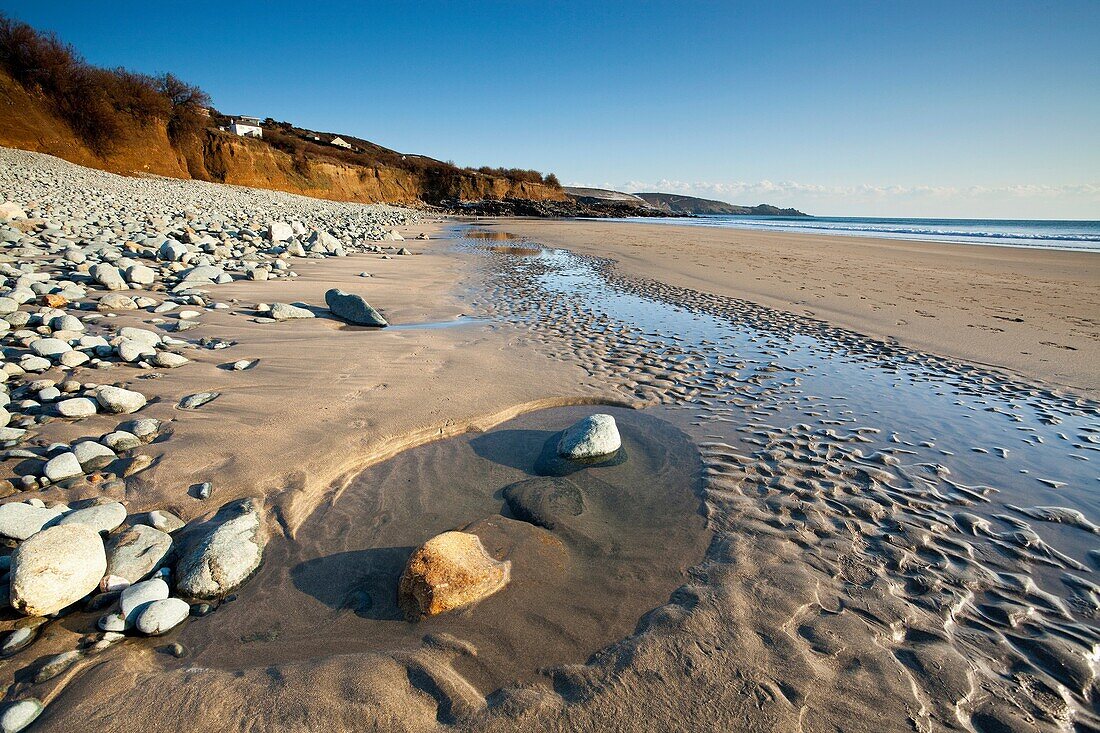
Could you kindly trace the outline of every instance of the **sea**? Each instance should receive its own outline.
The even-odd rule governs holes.
[[[690,218],[630,218],[623,221],[789,232],[811,233],[896,239],[1006,246],[1045,249],[1100,252],[1100,221],[1074,220],[945,219],[927,218],[815,217],[702,215]]]

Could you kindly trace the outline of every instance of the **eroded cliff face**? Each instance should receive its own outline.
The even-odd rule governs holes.
[[[24,149],[53,155],[75,163],[126,175],[151,174],[203,180],[276,190],[332,200],[413,205],[451,199],[463,201],[512,198],[555,201],[566,200],[562,190],[539,184],[517,183],[504,178],[463,171],[443,178],[392,167],[354,165],[318,158],[298,159],[259,140],[253,140],[211,129],[172,143],[163,121],[127,128],[106,156],[95,155],[50,108],[47,101],[28,93],[18,83],[0,71],[0,146]]]

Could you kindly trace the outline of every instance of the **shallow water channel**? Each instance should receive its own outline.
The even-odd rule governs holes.
[[[807,544],[807,564],[833,578],[841,604],[865,595],[868,588],[887,588],[893,600],[859,610],[874,634],[885,638],[905,671],[928,686],[925,717],[991,731],[1018,713],[1055,726],[1098,723],[1093,708],[1100,644],[1098,620],[1100,414],[1096,403],[981,368],[910,350],[750,303],[623,276],[607,261],[548,248],[520,257],[489,249],[459,228],[455,233],[458,248],[483,252],[490,288],[481,308],[529,330],[535,346],[551,353],[567,352],[619,392],[647,402],[694,437],[706,459],[712,525],[742,533],[763,526],[789,533],[791,541]],[[958,663],[962,682],[951,699],[939,699],[928,669]],[[922,656],[930,638],[913,632],[929,623],[935,628],[935,660]],[[809,620],[796,632],[814,650],[814,622]],[[900,597],[905,608],[885,610]]]

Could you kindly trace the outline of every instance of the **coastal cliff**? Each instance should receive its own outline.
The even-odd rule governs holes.
[[[106,152],[94,151],[53,108],[48,97],[27,89],[9,75],[0,70],[0,146],[50,154],[77,164],[125,175],[157,175],[258,187],[332,200],[366,203],[435,204],[445,200],[462,201],[517,199],[532,201],[562,201],[567,199],[559,187],[463,169],[421,156],[414,156],[416,168],[382,164],[365,165],[329,157],[321,146],[304,154],[291,154],[264,140],[241,137],[210,126],[172,139],[167,120],[155,118],[144,121],[134,119],[119,128]],[[374,145],[379,156],[401,161],[406,156]]]

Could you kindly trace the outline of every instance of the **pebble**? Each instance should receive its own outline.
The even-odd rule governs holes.
[[[129,625],[133,625],[139,615],[147,605],[155,601],[167,599],[169,595],[169,588],[166,582],[160,578],[155,578],[150,580],[135,583],[123,590],[119,599],[120,613]]]
[[[135,625],[140,632],[149,635],[158,635],[163,634],[175,627],[189,616],[190,608],[188,603],[178,598],[167,598],[149,603],[136,617]]]

